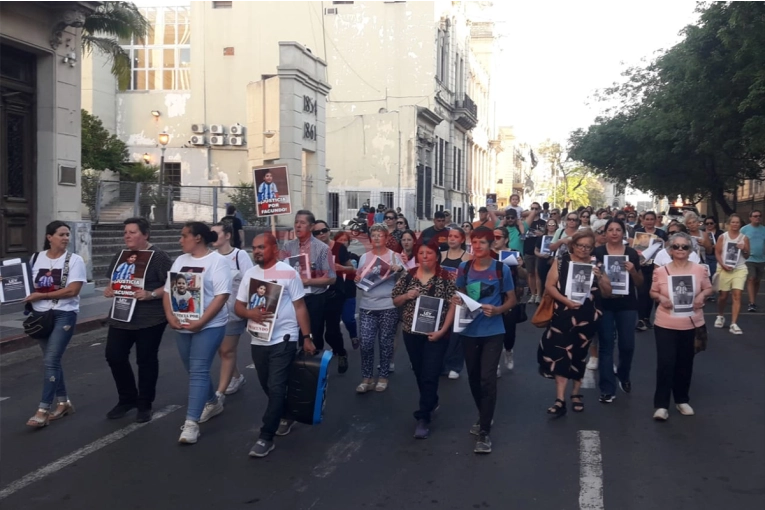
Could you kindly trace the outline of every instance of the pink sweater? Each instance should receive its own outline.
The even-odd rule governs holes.
[[[668,286],[668,273],[674,276],[686,274],[691,274],[695,276],[695,283],[693,291],[694,299],[701,291],[711,288],[711,283],[705,269],[701,265],[694,263],[690,263],[687,269],[681,271],[677,269],[672,269],[665,266],[655,268],[652,281],[651,292],[658,293],[662,296],[670,298]],[[667,309],[660,305],[656,310],[655,325],[664,328],[678,330],[686,330],[703,325],[704,321],[703,309],[696,309],[693,317],[672,315],[672,309]]]

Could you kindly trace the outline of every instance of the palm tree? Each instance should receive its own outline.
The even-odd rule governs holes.
[[[117,78],[120,89],[124,90],[130,82],[131,63],[129,54],[120,45],[119,39],[144,38],[149,32],[149,23],[132,2],[106,1],[86,18],[83,28],[82,37],[83,52],[90,53],[96,48],[106,55],[112,63],[111,73]]]

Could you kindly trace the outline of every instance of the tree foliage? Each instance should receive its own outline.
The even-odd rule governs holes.
[[[83,109],[81,113],[82,126],[81,131],[81,164],[83,169],[102,170],[107,169],[118,172],[122,171],[128,156],[128,150],[126,144],[120,140],[114,135],[109,133],[100,119]]]
[[[554,204],[562,204],[570,209],[590,205],[597,207],[604,205],[605,201],[605,197],[603,185],[594,173],[583,167],[577,166],[567,171],[567,175],[561,178],[555,188],[550,190],[547,201]]]
[[[685,27],[683,41],[663,53],[649,65],[625,71],[625,82],[604,91],[603,98],[618,104],[588,128],[575,131],[571,136],[569,150],[571,157],[593,168],[610,179],[659,195],[674,196],[681,194],[694,202],[710,197],[728,215],[734,210],[727,198],[744,180],[760,178],[765,165],[765,2],[721,2],[698,7],[699,23]]]
[[[107,56],[112,64],[111,72],[117,79],[120,90],[126,89],[130,81],[131,62],[128,52],[124,50],[120,44],[120,40],[130,40],[132,36],[137,39],[146,37],[149,30],[149,23],[132,2],[110,1],[105,1],[85,20],[82,35],[82,45],[84,53],[91,53],[95,47]]]

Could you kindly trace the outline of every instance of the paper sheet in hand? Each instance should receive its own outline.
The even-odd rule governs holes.
[[[5,264],[0,267],[0,302],[5,303],[15,301],[19,301],[25,299],[32,291],[30,282],[31,282],[28,265],[20,262],[15,264]]]
[[[465,330],[482,311],[481,304],[462,293],[458,292],[456,293],[462,299],[463,303],[462,305],[458,305],[455,310],[455,317],[453,325],[453,332],[459,333]]]
[[[654,239],[651,245],[647,249],[643,251],[642,256],[647,260],[655,258],[656,254],[663,249],[664,245],[663,241],[660,239]]]
[[[361,272],[361,276],[359,281],[355,285],[365,291],[369,291],[372,288],[380,284],[389,278],[392,274],[391,269],[391,265],[380,257],[376,256],[370,263],[364,264],[366,265]]]
[[[672,315],[679,316],[694,316],[694,311],[693,305],[695,284],[695,275],[670,275],[668,285],[670,297],[673,306]]]
[[[503,264],[510,266],[519,266],[518,257],[518,252],[512,251],[504,250],[499,253],[499,257]]]
[[[626,268],[626,263],[629,258],[625,255],[606,255],[604,258],[604,268],[611,284],[612,294],[617,295],[629,295],[629,274]]]

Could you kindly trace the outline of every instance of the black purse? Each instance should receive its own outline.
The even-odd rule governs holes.
[[[27,303],[26,308],[30,315],[23,321],[23,327],[25,334],[35,339],[47,339],[53,331],[55,326],[55,318],[53,308],[43,312],[38,312],[33,309],[31,303]],[[61,288],[65,288],[68,277],[71,254],[67,253],[62,274],[61,283]],[[32,269],[40,253],[36,253],[32,260]],[[58,298],[51,301],[54,306],[58,303]]]
[[[694,322],[692,317],[690,317],[692,323],[694,327],[695,334],[694,341],[694,353],[696,354],[706,350],[708,343],[708,332],[705,324],[701,326],[697,327]]]

